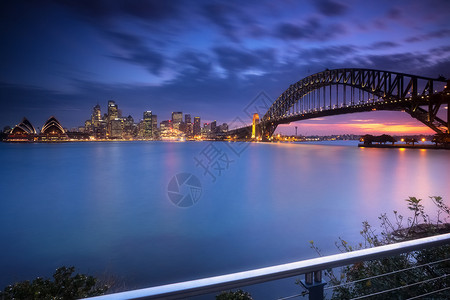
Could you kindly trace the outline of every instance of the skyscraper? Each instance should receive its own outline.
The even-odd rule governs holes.
[[[192,136],[193,134],[193,125],[191,121],[191,115],[189,114],[185,114],[185,134],[188,136]]]
[[[93,127],[93,131],[95,131],[95,129],[99,127],[99,124],[101,120],[101,110],[99,105],[98,103],[95,107],[94,105],[93,111],[91,117],[91,123]]]
[[[115,102],[116,101],[110,100],[108,102],[107,122],[107,134],[111,137],[113,137],[112,130],[112,122],[118,118],[119,118],[119,114],[118,107]],[[118,131],[116,130],[114,137],[116,137]],[[118,128],[117,123],[115,127],[116,128]]]
[[[118,107],[115,102],[116,101],[109,100],[108,103],[108,119],[111,120],[112,120],[119,117],[118,108]]]
[[[152,115],[152,111],[147,111],[143,113],[143,119],[144,125],[143,138],[146,139],[152,139],[153,137],[152,130],[153,124]]]
[[[194,117],[193,131],[193,135],[196,136],[200,135],[201,133],[201,122],[200,117]]]
[[[157,115],[152,115],[152,132],[153,138],[156,138],[157,136],[158,130]]]
[[[183,120],[182,116],[182,112],[172,112],[172,123],[173,129],[180,130],[180,126],[181,127],[183,126],[181,125]]]

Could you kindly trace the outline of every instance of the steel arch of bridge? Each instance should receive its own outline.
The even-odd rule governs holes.
[[[406,112],[440,134],[449,132],[450,109],[447,109],[447,122],[436,115],[443,104],[449,104],[450,94],[448,83],[444,77],[436,79],[388,71],[365,69],[348,68],[342,69],[326,70],[304,78],[292,85],[275,100],[262,119],[260,124],[264,136],[271,136],[278,125],[306,119],[342,114],[375,110],[401,110]],[[355,90],[359,95],[359,99],[355,98]],[[350,93],[350,98],[346,95]],[[442,87],[447,83],[446,87]]]

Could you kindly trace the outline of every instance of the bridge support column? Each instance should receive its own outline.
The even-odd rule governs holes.
[[[260,123],[261,125],[261,127],[262,141],[266,141],[265,142],[269,141],[277,127],[277,125],[273,123]]]

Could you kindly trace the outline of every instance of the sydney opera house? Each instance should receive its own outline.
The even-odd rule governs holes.
[[[11,130],[6,139],[6,141],[13,142],[57,142],[68,141],[69,137],[66,131],[55,117],[51,116],[45,123],[42,127],[42,129],[38,132],[28,119],[24,118],[21,123],[17,125]]]

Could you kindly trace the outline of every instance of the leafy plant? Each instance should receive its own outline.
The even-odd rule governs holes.
[[[370,299],[384,299],[389,298],[404,299],[430,293],[438,299],[445,299],[446,293],[450,287],[450,282],[447,277],[450,273],[450,264],[448,260],[450,251],[450,245],[409,252],[397,256],[362,262],[347,266],[337,270],[326,269],[325,274],[329,279],[329,285],[334,286],[332,299],[348,299],[371,295]],[[395,211],[392,221],[385,213],[379,217],[381,230],[379,234],[367,221],[363,222],[362,230],[360,231],[363,241],[352,247],[341,237],[336,243],[337,248],[342,252],[348,252],[365,248],[369,248],[439,234],[450,232],[450,225],[447,221],[450,215],[450,209],[446,206],[441,197],[435,196],[430,198],[437,209],[435,219],[431,218],[425,211],[423,200],[413,197],[406,198],[407,206],[412,215],[406,218]],[[311,246],[320,256],[320,249],[311,241]],[[439,290],[443,292],[434,293]]]
[[[75,267],[66,267],[64,266],[57,269],[53,275],[53,281],[49,279],[37,278],[32,281],[22,281],[6,287],[3,292],[0,292],[0,299],[4,300],[15,299],[76,299],[101,295],[107,291],[108,286],[99,286],[96,278],[82,274],[71,275],[75,272]]]
[[[222,292],[218,295],[216,296],[216,300],[251,300],[253,299],[249,293],[239,289],[239,290],[232,292],[234,291],[230,291]]]

